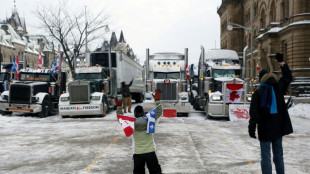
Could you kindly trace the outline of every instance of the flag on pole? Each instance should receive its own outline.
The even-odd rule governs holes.
[[[126,116],[121,115],[117,114],[117,117],[123,129],[125,134],[127,137],[131,136],[134,131],[134,123],[136,119],[132,117]]]
[[[59,70],[59,65],[60,67],[59,63],[60,64],[62,65],[63,61],[62,52],[60,50],[58,55],[60,59],[60,63],[58,60],[57,63],[57,70]]]
[[[16,58],[16,77],[19,81],[19,59],[17,55]]]
[[[14,55],[13,59],[13,63],[11,67],[11,71],[14,72],[15,70],[16,74],[16,78],[19,79],[19,63],[18,56],[15,57]]]
[[[11,67],[11,71],[16,71],[16,67],[17,68],[15,56],[13,58],[13,63]]]
[[[39,56],[38,63],[38,67],[36,68],[41,69],[42,69],[42,57],[41,50],[39,50]]]
[[[190,70],[188,66],[188,65],[185,66],[186,72],[186,78],[189,79],[190,77]]]
[[[144,116],[142,117],[144,118],[148,121],[147,125],[147,129],[146,133],[155,133],[155,122],[156,112],[156,108],[153,109]]]
[[[49,73],[54,74],[55,73],[57,69],[57,65],[55,60],[54,58],[51,70],[51,72]]]

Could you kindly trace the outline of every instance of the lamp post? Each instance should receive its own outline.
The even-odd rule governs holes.
[[[251,43],[250,42],[251,46],[250,46],[251,48],[251,56],[250,65],[251,63],[250,67],[250,71],[251,87],[251,91],[253,91],[253,27],[249,28],[243,26],[235,23],[230,22],[228,26],[227,27],[228,30],[231,31],[235,28],[241,28],[245,30],[250,31]]]

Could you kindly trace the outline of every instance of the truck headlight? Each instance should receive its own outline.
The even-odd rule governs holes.
[[[246,98],[248,102],[251,102],[252,96],[247,96]]]
[[[91,99],[94,100],[100,100],[100,96],[91,96]]]
[[[61,97],[61,99],[60,97],[61,101],[68,101],[69,99],[69,97]]]
[[[181,94],[180,92],[179,98],[180,96],[180,100],[184,101],[188,100],[188,93],[184,92],[182,92]]]
[[[212,98],[213,101],[221,101],[222,100],[222,96],[218,95],[213,95]]]

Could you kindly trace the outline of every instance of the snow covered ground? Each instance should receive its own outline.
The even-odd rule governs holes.
[[[300,103],[301,104],[293,105],[289,110],[289,114],[294,116],[310,119],[310,104]]]
[[[131,139],[125,136],[119,124],[114,111],[103,118],[63,118],[59,116],[53,116],[42,119],[35,117],[13,116],[0,116],[0,173],[89,173],[120,174],[132,173],[133,166],[131,146]],[[259,141],[248,137],[247,122],[230,122],[226,120],[206,120],[202,113],[192,113],[189,117],[163,118],[157,126],[156,130],[155,139],[159,161],[165,174],[217,174],[221,173],[230,174],[239,174],[260,173]],[[294,129],[294,133],[283,139],[286,173],[310,174],[310,119],[300,118],[308,116],[310,104],[298,104],[289,109]]]

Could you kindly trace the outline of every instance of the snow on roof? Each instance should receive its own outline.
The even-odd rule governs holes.
[[[218,49],[220,50],[210,50],[205,53],[205,59],[209,61],[210,60],[222,59],[239,60],[239,59],[238,55],[236,51],[230,50]]]
[[[0,28],[2,25],[6,25],[8,28],[7,32],[10,34],[6,34],[5,32],[5,39],[11,39],[13,43],[14,42],[22,45],[26,45],[25,44],[21,38],[15,31],[11,25],[7,24],[0,24]]]
[[[15,48],[13,45],[6,41],[5,32],[4,30],[0,29],[0,45],[7,46],[8,47]]]
[[[256,39],[260,39],[261,38],[267,34],[272,33],[277,33],[291,26],[299,25],[310,24],[310,20],[301,20],[303,21],[299,21],[291,23],[284,27],[276,27],[272,28],[266,32],[261,34],[257,37],[256,38]]]

